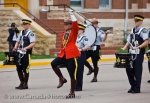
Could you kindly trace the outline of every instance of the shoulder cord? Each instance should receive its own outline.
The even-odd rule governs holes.
[[[65,32],[63,39],[63,48],[65,48],[68,42],[70,35],[71,31],[67,32]],[[66,34],[67,33],[69,34]]]
[[[132,31],[133,33],[131,37],[131,42],[133,38],[134,42],[135,40],[135,35],[136,35],[133,31],[132,29]],[[131,57],[132,61],[133,61],[137,58],[137,54],[136,53],[134,59],[132,55]],[[141,32],[144,28],[141,28],[138,33],[139,35]],[[132,48],[133,48],[133,45],[129,42],[128,42]],[[138,50],[137,48],[136,51]]]
[[[22,30],[21,32],[21,47],[22,45],[21,49],[23,49],[24,42],[23,39],[24,37],[29,35],[30,33],[30,31],[27,32],[26,35],[23,36],[22,34]],[[21,65],[21,58],[25,57],[24,56],[24,54],[19,53],[18,56],[19,59],[18,60],[19,65]]]

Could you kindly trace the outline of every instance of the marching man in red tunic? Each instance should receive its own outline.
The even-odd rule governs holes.
[[[64,20],[64,28],[65,30],[63,34],[62,33],[62,38],[63,42],[62,47],[59,53],[58,52],[58,56],[51,62],[51,65],[53,70],[59,78],[59,85],[56,87],[58,88],[62,87],[64,83],[68,82],[67,81],[62,74],[59,68],[59,65],[64,64],[66,65],[64,66],[66,66],[69,73],[69,74],[71,81],[71,87],[70,92],[68,96],[65,97],[68,98],[75,98],[75,93],[74,93],[76,82],[76,75],[77,69],[78,67],[76,58],[80,56],[80,53],[77,46],[76,45],[76,41],[78,33],[78,25],[76,17],[75,17],[71,11],[69,11],[69,13],[71,20],[70,19],[66,20]]]

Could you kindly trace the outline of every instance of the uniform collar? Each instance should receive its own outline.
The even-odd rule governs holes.
[[[134,27],[134,32],[138,32],[141,28],[142,27]]]
[[[30,29],[26,29],[23,31],[27,32],[31,30]]]

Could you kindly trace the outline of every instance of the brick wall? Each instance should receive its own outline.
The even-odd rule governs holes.
[[[47,0],[39,0],[39,5],[42,6],[47,5]]]
[[[120,13],[116,12],[115,11],[112,15],[112,12],[96,12],[98,13],[92,12],[94,13],[90,12],[92,13],[82,13],[88,18],[92,18],[105,19],[123,19],[125,17],[125,13],[121,12]]]
[[[129,0],[129,9],[131,9],[133,3],[137,3],[138,4],[138,8],[146,8],[147,3],[149,2],[150,4],[150,0]],[[84,0],[84,7],[87,8],[91,8],[95,9],[99,8],[99,0],[94,0],[94,2],[91,2],[91,0]],[[124,9],[125,7],[125,0],[112,0],[112,8],[115,9]],[[53,0],[53,4],[55,5],[64,4],[70,5],[70,0]],[[40,6],[47,5],[47,0],[39,0],[39,4]]]
[[[50,28],[58,33],[60,33],[64,31],[64,20],[50,19],[40,19],[44,24],[49,26]]]
[[[40,15],[40,19],[47,19],[47,12],[41,12],[39,13]]]
[[[136,4],[134,3],[138,4],[138,8],[142,9],[140,8],[146,8],[146,6],[149,1],[150,0],[129,0],[129,8],[131,9],[133,3]]]
[[[99,0],[94,0],[94,2],[91,2],[91,0],[85,0],[84,3],[84,7],[87,8],[91,8],[95,9],[99,8]]]
[[[125,7],[125,0],[112,0],[112,9],[124,9]]]
[[[70,0],[53,0],[54,5],[65,4],[70,5]]]
[[[138,4],[138,8],[146,8],[147,3],[150,2],[150,0],[129,0],[129,9],[131,9],[133,3],[137,3]],[[98,0],[94,0],[94,2],[91,2],[91,0],[84,0],[84,6],[85,8],[89,8],[98,9],[99,7],[99,5],[100,1]],[[112,0],[112,9],[124,9],[125,7],[125,0]],[[70,5],[70,0],[53,0],[53,4],[55,5],[64,4]],[[39,4],[40,6],[47,5],[47,0],[39,0]]]
[[[125,17],[125,13],[123,12],[112,12],[114,13],[110,12],[96,12],[98,13],[93,12],[90,12],[86,13],[81,13],[84,15],[88,18],[92,18],[105,19],[124,19]],[[142,15],[146,18],[150,18],[150,12],[133,12],[129,13],[129,18],[133,18],[133,15],[137,14]]]
[[[146,7],[148,0],[138,0],[138,8],[146,8]]]

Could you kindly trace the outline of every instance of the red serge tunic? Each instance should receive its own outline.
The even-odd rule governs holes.
[[[62,36],[63,41],[63,45],[59,53],[58,52],[58,57],[62,58],[63,57],[65,56],[66,60],[67,59],[78,57],[80,56],[80,52],[77,46],[76,45],[76,41],[78,33],[78,29],[79,30],[77,21],[73,22],[72,23],[72,27],[71,31],[67,33],[63,33]]]

